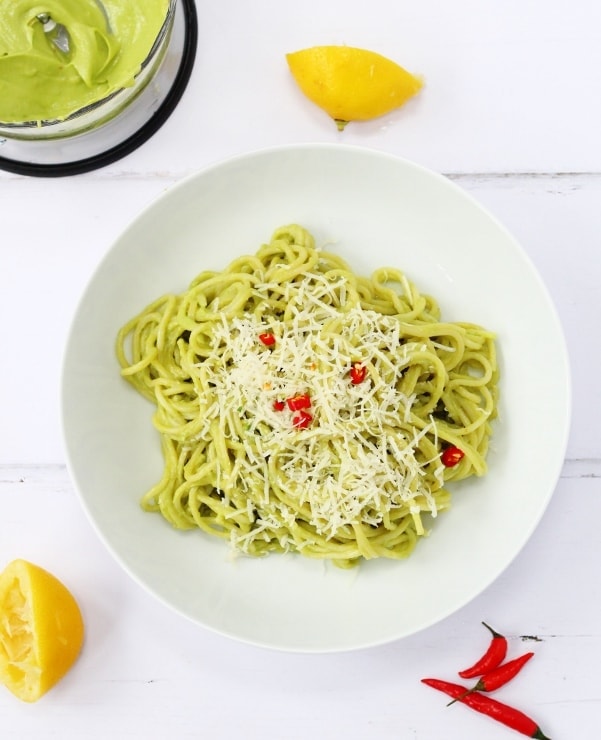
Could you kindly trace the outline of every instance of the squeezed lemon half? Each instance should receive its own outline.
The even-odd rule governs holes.
[[[83,619],[78,605],[70,591],[53,575],[40,567],[24,560],[13,560],[0,575],[0,681],[22,701],[35,702],[59,681],[73,665],[81,650],[84,633]]]
[[[341,130],[351,121],[364,121],[379,117],[401,106],[423,87],[423,81],[393,61],[375,52],[355,47],[330,45],[313,47],[290,53],[286,57],[291,73],[304,95],[328,114]]]

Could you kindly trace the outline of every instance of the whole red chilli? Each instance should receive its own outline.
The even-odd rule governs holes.
[[[490,643],[486,651],[479,660],[470,667],[459,672],[459,676],[463,678],[472,678],[481,676],[496,668],[502,663],[506,656],[508,646],[507,639],[484,622],[481,623],[490,631],[492,638]]]
[[[551,740],[543,732],[536,722],[521,711],[478,692],[470,693],[464,686],[433,678],[426,678],[421,681],[427,685],[446,694],[476,711],[485,715],[524,735],[537,740]]]
[[[528,660],[532,659],[534,652],[528,652],[512,660],[502,664],[495,669],[483,675],[478,681],[473,690],[490,692],[495,690],[504,685],[518,674]]]
[[[514,678],[521,670],[526,663],[534,656],[534,652],[529,652],[510,661],[503,663],[495,669],[481,676],[477,683],[470,689],[466,691],[465,695],[478,691],[491,692],[496,690],[504,685]],[[459,699],[454,699],[451,704]]]

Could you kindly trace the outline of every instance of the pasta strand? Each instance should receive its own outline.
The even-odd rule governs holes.
[[[159,513],[176,529],[196,529],[229,540],[236,550],[254,556],[291,551],[313,558],[325,558],[346,569],[370,558],[401,559],[411,554],[420,538],[428,534],[433,518],[450,507],[451,497],[445,484],[487,473],[486,457],[497,407],[499,374],[493,333],[474,324],[442,322],[436,300],[422,294],[399,269],[379,268],[368,278],[359,276],[338,256],[316,248],[312,235],[298,224],[280,228],[254,255],[241,256],[220,272],[201,272],[180,295],[164,295],[125,324],[117,334],[116,351],[123,378],[155,405],[153,422],[161,437],[164,460],[162,479],[140,499],[144,511]],[[447,446],[457,446],[464,455],[456,465],[446,468],[440,457]],[[301,415],[294,402],[304,404]]]

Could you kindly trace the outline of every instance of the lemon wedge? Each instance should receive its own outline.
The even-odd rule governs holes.
[[[9,563],[0,575],[0,681],[22,701],[35,702],[59,681],[73,665],[82,647],[84,632],[83,620],[79,607],[70,591],[51,573],[27,561],[19,559]]]
[[[336,123],[340,131],[351,121],[365,121],[379,117],[401,106],[423,88],[423,81],[393,61],[375,52],[355,47],[330,45],[312,47],[287,54],[286,58],[291,72],[297,84],[306,97],[326,112]]]

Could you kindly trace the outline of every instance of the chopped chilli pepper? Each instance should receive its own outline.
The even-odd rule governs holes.
[[[506,657],[508,644],[506,638],[494,630],[484,622],[481,623],[491,632],[492,639],[484,655],[474,664],[470,667],[459,672],[459,676],[463,678],[472,678],[481,676],[498,667]]]
[[[266,346],[271,346],[275,344],[276,340],[275,335],[269,332],[261,333],[258,337],[261,342]]]
[[[512,660],[502,664],[495,669],[488,672],[481,676],[475,686],[467,691],[465,695],[478,691],[491,692],[503,686],[516,676],[521,670],[525,664],[535,654],[532,652],[528,652]],[[459,699],[454,699],[452,703]]]
[[[276,400],[273,404],[273,409],[276,411],[280,411],[284,410],[285,406],[285,402],[280,400]]]
[[[303,409],[309,408],[311,405],[311,400],[309,394],[298,394],[291,397],[286,400],[288,407],[291,411],[299,411]]]
[[[445,467],[452,467],[458,464],[463,458],[465,454],[462,450],[455,446],[448,447],[442,452],[441,459],[442,462]]]
[[[349,372],[350,378],[352,384],[357,385],[363,382],[367,375],[367,368],[356,361],[352,366]]]
[[[551,740],[543,732],[536,722],[521,711],[478,692],[465,694],[466,688],[460,685],[433,678],[426,678],[421,681],[427,685],[444,693],[478,712],[490,717],[510,728],[526,736],[540,740]]]
[[[311,422],[313,418],[310,414],[302,410],[293,416],[292,421],[293,426],[299,429],[304,429],[308,427]]]

